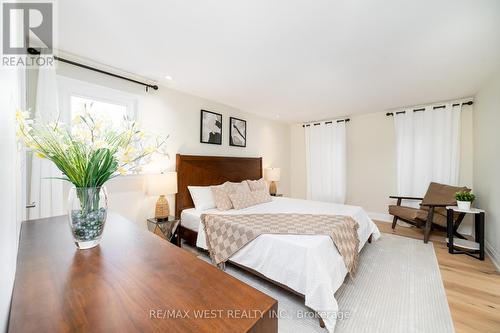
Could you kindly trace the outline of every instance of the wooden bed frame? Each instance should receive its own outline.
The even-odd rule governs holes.
[[[176,167],[178,182],[178,191],[175,202],[175,214],[176,218],[180,218],[182,210],[195,207],[187,186],[201,186],[218,185],[227,181],[234,182],[240,182],[247,179],[254,180],[262,178],[262,157],[240,157],[203,156],[176,154]],[[179,232],[180,238],[185,240],[189,244],[195,246],[196,242],[197,233],[189,229],[185,228],[181,225]]]
[[[247,179],[254,180],[262,178],[262,158],[204,156],[186,155],[176,154],[176,168],[178,180],[178,193],[176,194],[175,209],[176,218],[180,218],[182,210],[195,207],[187,186],[205,186],[222,184],[227,181],[236,182],[240,182]],[[197,232],[182,227],[182,221],[178,237],[185,240],[191,246],[196,247]],[[251,269],[232,262],[231,263],[243,269],[304,298],[304,296],[288,287],[270,279]],[[320,317],[318,322],[322,328],[326,327],[323,321]],[[368,242],[371,243],[371,235]]]

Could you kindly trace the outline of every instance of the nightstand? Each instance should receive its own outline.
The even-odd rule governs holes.
[[[480,260],[484,260],[485,256],[484,251],[484,229],[485,211],[477,208],[472,208],[469,210],[461,210],[456,206],[447,206],[447,239],[449,251],[450,254],[465,254]],[[462,238],[453,236],[456,235],[460,235],[456,232],[460,224],[461,223],[456,223],[454,226],[453,219],[454,212],[465,214],[474,214],[475,228],[475,239],[472,241]]]
[[[180,238],[178,233],[180,224],[180,219],[176,219],[174,216],[170,216],[166,219],[158,220],[160,219],[152,218],[147,219],[148,230],[161,237],[180,247]]]

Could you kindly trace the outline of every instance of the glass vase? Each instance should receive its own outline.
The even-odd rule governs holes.
[[[92,187],[82,188],[72,187],[69,194],[68,203],[68,212],[70,228],[76,245],[78,249],[89,249],[98,245],[101,239],[105,224],[107,215],[107,195],[105,187]]]

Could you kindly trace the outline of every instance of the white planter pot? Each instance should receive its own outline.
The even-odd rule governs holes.
[[[470,210],[471,206],[471,202],[467,201],[457,201],[458,208],[461,210],[467,211]]]

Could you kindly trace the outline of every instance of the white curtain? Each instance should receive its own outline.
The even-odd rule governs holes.
[[[394,115],[397,151],[397,184],[398,194],[404,196],[414,196],[423,197],[431,181],[452,185],[459,185],[460,143],[461,105],[446,104],[443,108],[435,109],[431,106],[426,107],[424,111],[405,110],[407,112]]]
[[[306,166],[307,180],[307,199],[321,201],[341,203],[345,203],[346,189],[346,133],[345,122],[338,122],[334,121],[331,123],[322,123],[318,125],[310,125],[305,127]]]
[[[37,206],[28,210],[28,219],[41,218],[60,215],[64,214],[63,206],[64,208],[63,184],[61,180],[49,179],[51,177],[61,177],[62,173],[55,166],[51,161],[45,159],[41,159],[33,155],[31,165],[31,177],[28,173],[29,181],[29,203],[34,202]],[[59,115],[57,84],[55,69],[47,68],[40,68],[38,72],[38,80],[36,94],[35,119],[39,120],[48,121],[56,120]]]

